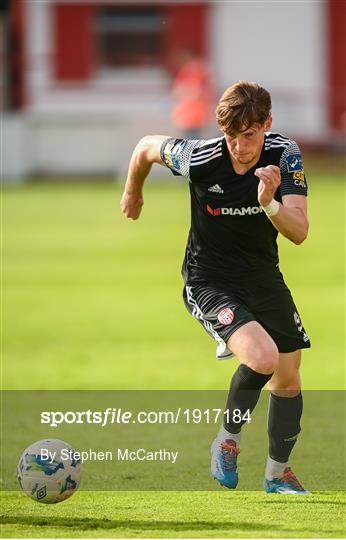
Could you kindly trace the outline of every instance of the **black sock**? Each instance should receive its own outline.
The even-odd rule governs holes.
[[[224,428],[231,433],[239,433],[243,424],[247,421],[240,418],[236,411],[240,411],[240,416],[243,417],[248,410],[250,414],[256,405],[260,395],[261,390],[270,379],[273,374],[260,374],[244,364],[240,364],[238,368],[235,372],[232,378],[224,416]]]
[[[300,427],[300,421],[303,405],[301,393],[294,397],[280,397],[271,393],[270,399],[268,419],[269,453],[270,457],[276,461],[283,463],[287,462],[301,428]]]

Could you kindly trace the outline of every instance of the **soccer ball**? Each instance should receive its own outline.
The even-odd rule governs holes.
[[[43,503],[56,503],[67,499],[77,490],[80,483],[82,468],[80,460],[74,458],[75,451],[69,444],[57,439],[46,439],[35,442],[25,449],[19,461],[17,469],[18,481],[23,491],[34,500]]]

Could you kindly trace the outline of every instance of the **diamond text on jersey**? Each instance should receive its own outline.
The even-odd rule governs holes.
[[[235,208],[217,208],[215,209],[211,208],[207,203],[207,210],[210,214],[214,216],[223,215],[237,216],[253,215],[264,212],[263,211],[263,209],[259,206]]]

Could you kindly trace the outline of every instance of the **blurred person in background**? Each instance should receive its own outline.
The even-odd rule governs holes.
[[[222,426],[212,446],[211,472],[221,485],[234,489],[238,482],[237,464],[242,426],[251,420],[250,416],[256,405],[263,387],[268,383],[270,394],[268,418],[269,449],[264,478],[264,490],[271,493],[310,494],[301,485],[287,463],[299,434],[302,405],[300,373],[301,349],[310,348],[310,342],[291,294],[280,272],[277,239],[279,233],[295,244],[301,244],[308,235],[307,202],[307,186],[300,149],[295,141],[283,135],[271,132],[271,97],[268,91],[256,83],[239,81],[224,91],[216,110],[217,122],[223,136],[207,140],[195,140],[158,135],[144,137],[133,151],[124,192],[120,205],[127,218],[139,218],[143,203],[143,186],[154,162],[166,166],[175,174],[188,178],[191,197],[191,225],[183,266],[185,306],[217,343],[217,355],[220,359],[235,356],[239,359],[239,365],[232,377]]]
[[[212,118],[214,99],[214,85],[212,76],[208,64],[191,49],[186,48],[180,51],[177,57],[178,68],[174,79],[172,88],[173,106],[171,116],[173,122],[187,139],[197,139],[201,138],[204,128],[208,126]]]

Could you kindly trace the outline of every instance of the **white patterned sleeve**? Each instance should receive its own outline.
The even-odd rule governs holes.
[[[176,175],[184,176],[190,180],[190,165],[192,153],[199,140],[180,139],[170,138],[164,141],[161,147],[161,151],[160,152],[163,163]]]

